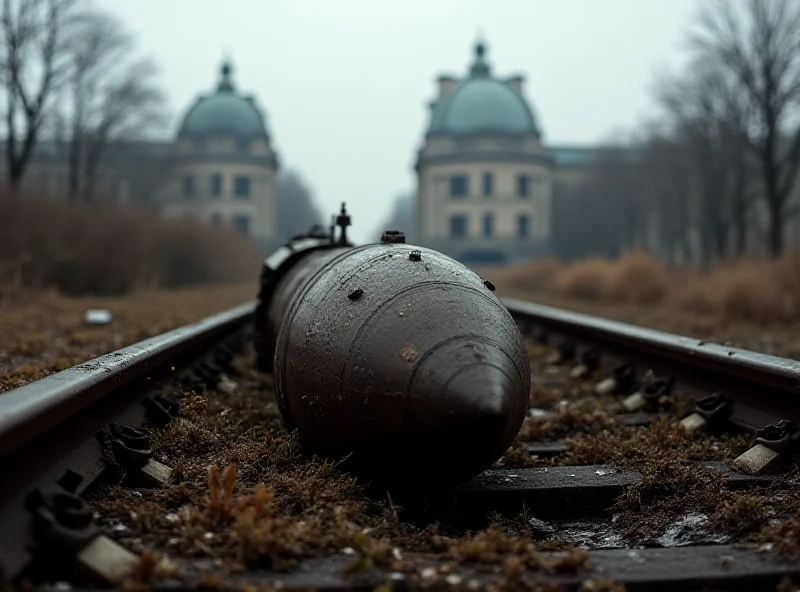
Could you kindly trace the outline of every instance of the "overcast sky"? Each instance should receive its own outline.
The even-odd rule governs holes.
[[[198,93],[211,91],[217,83],[219,66],[226,52],[232,57],[237,88],[254,94],[267,115],[269,129],[282,166],[298,170],[313,190],[319,206],[327,216],[345,199],[353,216],[355,241],[375,240],[377,227],[392,208],[396,195],[415,190],[413,162],[428,120],[427,104],[436,94],[435,78],[442,73],[464,74],[473,56],[473,45],[480,30],[488,45],[488,58],[496,75],[521,73],[526,77],[525,94],[534,107],[547,144],[594,144],[608,137],[613,130],[632,127],[654,110],[650,90],[655,72],[681,64],[685,33],[699,0],[405,0],[395,3],[373,0],[96,0],[97,4],[119,14],[138,37],[139,49],[157,59],[170,103],[173,124],[164,134],[173,136],[183,114]]]

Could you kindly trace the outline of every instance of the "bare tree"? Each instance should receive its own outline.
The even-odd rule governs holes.
[[[673,140],[690,158],[686,161],[691,177],[697,180],[694,208],[701,241],[701,261],[705,266],[728,255],[733,230],[735,226],[737,251],[744,249],[747,215],[751,201],[746,194],[747,172],[744,143],[740,137],[747,127],[747,110],[737,90],[737,86],[731,75],[716,64],[701,63],[692,65],[682,76],[662,78],[657,97],[667,110]]]
[[[131,58],[134,48],[133,40],[117,19],[103,12],[86,11],[78,16],[66,47],[69,69],[66,92],[61,98],[59,116],[68,135],[68,188],[71,199],[92,200],[103,160],[110,146],[118,147],[123,143],[141,139],[150,131],[163,123],[164,99],[156,80],[157,70],[148,59],[135,60]]]
[[[647,201],[648,211],[655,214],[657,225],[656,231],[658,247],[664,257],[671,263],[688,263],[695,259],[690,233],[694,225],[690,197],[691,178],[686,151],[671,135],[666,135],[660,130],[652,130],[649,135],[641,144],[641,170],[647,181],[645,186],[650,195]]]
[[[3,38],[0,48],[0,74],[5,94],[6,155],[9,183],[13,190],[19,186],[34,150],[44,118],[47,103],[63,81],[65,71],[64,44],[71,17],[78,0],[3,0],[1,22]]]
[[[642,167],[639,161],[638,146],[626,143],[614,142],[601,147],[593,164],[580,184],[563,186],[555,185],[553,200],[553,220],[554,250],[559,257],[569,260],[587,256],[617,257],[626,250],[642,245],[646,238],[644,234],[649,205],[643,187]]]
[[[796,213],[790,201],[800,164],[800,126],[796,118],[800,96],[800,4],[794,0],[747,0],[747,4],[718,0],[706,5],[699,18],[700,30],[692,37],[699,56],[718,64],[733,76],[737,84],[736,91],[746,99],[751,118],[742,135],[758,160],[769,224],[768,252],[773,256],[780,256],[784,246],[784,225],[786,220]]]

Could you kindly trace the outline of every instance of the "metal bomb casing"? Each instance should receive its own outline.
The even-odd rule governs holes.
[[[283,316],[275,346],[274,373],[277,401],[288,429],[297,428],[304,449],[328,458],[350,456],[349,463],[374,481],[402,487],[445,488],[472,478],[499,458],[513,442],[524,420],[530,391],[530,362],[519,330],[503,304],[475,273],[442,253],[402,243],[379,244],[312,254],[315,259],[303,272],[290,273],[282,281],[294,289],[278,289],[269,317]]]

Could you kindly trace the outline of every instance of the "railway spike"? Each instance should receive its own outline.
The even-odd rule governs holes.
[[[644,379],[641,387],[634,393],[622,400],[621,407],[627,412],[634,412],[639,411],[647,407],[658,407],[660,398],[670,394],[673,384],[673,379],[669,377],[656,378],[650,370]]]
[[[163,428],[180,415],[180,402],[170,395],[162,391],[155,391],[142,399],[142,404],[145,408],[147,417],[156,427]]]
[[[631,387],[634,383],[636,374],[635,368],[631,363],[626,363],[614,369],[613,374],[597,383],[595,387],[595,393],[602,396],[607,395],[624,390]]]
[[[599,364],[600,356],[599,351],[595,349],[590,349],[582,354],[579,364],[572,368],[569,376],[574,379],[582,379],[594,372]]]
[[[39,552],[48,556],[58,556],[60,562],[65,557],[72,558],[75,571],[94,580],[115,584],[121,583],[139,564],[139,557],[102,533],[94,522],[92,510],[81,497],[65,491],[36,489],[26,499],[26,504],[33,517],[34,530]]]
[[[725,421],[730,417],[732,410],[732,401],[725,392],[718,391],[696,402],[694,411],[690,414],[682,419],[680,423],[681,427],[689,433],[717,425]]]
[[[110,583],[120,583],[136,569],[140,562],[139,557],[106,535],[99,535],[76,554],[76,562],[81,571],[85,572],[94,577]]]
[[[776,464],[784,457],[800,449],[800,427],[795,423],[788,420],[782,420],[762,428],[757,432],[754,445],[748,450],[733,461],[733,467],[744,472],[755,474],[761,473],[770,467]]]
[[[112,423],[106,430],[101,430],[96,434],[98,439],[113,452],[114,460],[126,470],[126,478],[146,487],[163,487],[168,483],[173,469],[152,458],[152,452],[149,447],[149,437],[139,430],[128,425],[118,426]]]

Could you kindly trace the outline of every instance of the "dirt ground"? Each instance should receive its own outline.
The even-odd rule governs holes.
[[[4,392],[98,356],[255,299],[257,295],[257,282],[253,283],[211,286],[181,290],[144,292],[122,298],[66,298],[53,293],[32,294],[27,297],[0,303],[0,393]],[[108,309],[114,315],[111,323],[104,326],[91,326],[83,323],[86,309]]]

